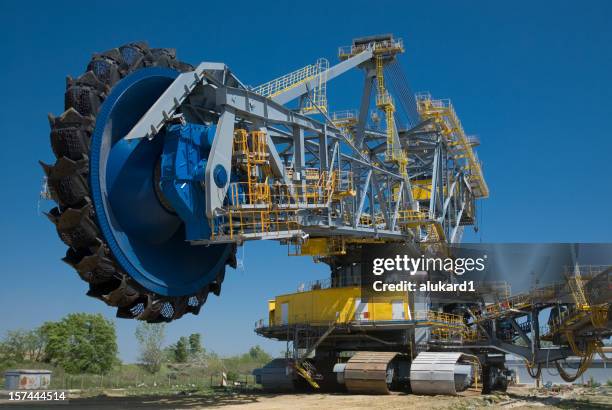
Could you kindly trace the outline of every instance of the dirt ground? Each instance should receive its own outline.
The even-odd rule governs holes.
[[[60,407],[95,409],[121,409],[144,408],[173,409],[237,409],[242,410],[321,409],[448,409],[504,408],[521,409],[533,408],[542,409],[612,409],[612,388],[603,387],[596,389],[577,387],[548,390],[544,389],[538,390],[526,387],[511,387],[506,394],[482,395],[470,392],[461,396],[423,396],[398,393],[387,396],[376,396],[337,394],[269,394],[254,392],[217,392],[210,394],[192,394],[184,392],[173,395],[153,396],[123,396],[120,391],[108,391],[96,397],[74,398]],[[34,403],[11,403],[3,396],[0,400],[0,407],[32,408]],[[53,403],[39,403],[38,408],[53,406]]]

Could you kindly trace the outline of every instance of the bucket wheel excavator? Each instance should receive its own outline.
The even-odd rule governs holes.
[[[94,55],[81,76],[67,79],[63,114],[49,117],[51,146],[56,159],[54,164],[41,163],[45,173],[45,195],[57,204],[47,214],[67,248],[64,259],[89,286],[87,294],[117,308],[117,317],[167,323],[189,313],[198,314],[211,292],[219,296],[227,265],[236,268],[236,248],[251,240],[275,240],[287,246],[290,255],[310,256],[331,266],[330,281],[269,301],[269,323],[258,322],[257,334],[291,343],[294,354],[273,361],[256,373],[265,388],[291,390],[300,387],[384,394],[392,390],[454,394],[476,383],[488,390],[507,386],[506,353],[527,356],[533,366],[566,357],[572,345],[589,357],[601,347],[596,341],[609,332],[608,299],[593,310],[583,301],[578,322],[556,323],[558,331],[549,338],[565,345],[565,350],[544,353],[539,348],[539,334],[515,323],[513,336],[534,344],[523,351],[499,340],[500,324],[517,312],[519,300],[480,309],[477,315],[456,306],[432,306],[409,298],[406,292],[392,292],[375,301],[362,296],[358,280],[364,269],[360,257],[378,247],[401,245],[413,256],[446,254],[448,245],[460,243],[464,227],[476,224],[476,201],[490,195],[475,149],[480,141],[466,134],[451,102],[412,92],[397,57],[404,52],[404,42],[388,34],[355,39],[350,46],[339,48],[339,62],[331,67],[326,58],[255,87],[245,85],[224,63],[206,62],[193,66],[178,60],[173,49],[156,49],[137,42]],[[355,110],[330,111],[327,92],[330,81],[356,68],[363,73],[363,92]],[[597,311],[596,327],[588,326],[591,313]]]
[[[174,49],[153,49],[142,43],[133,43],[95,55],[78,78],[67,77],[64,112],[56,117],[49,115],[51,147],[57,159],[53,166],[42,163],[51,197],[58,204],[47,215],[54,224],[61,239],[68,247],[64,261],[73,267],[89,286],[88,295],[98,298],[117,309],[117,316],[156,322],[178,319],[186,313],[197,314],[211,292],[218,295],[224,278],[226,265],[235,266],[235,244],[226,244],[204,247],[195,247],[185,240],[185,229],[181,218],[166,199],[160,187],[163,144],[161,138],[147,143],[132,142],[121,139],[180,74],[192,71],[193,67],[176,59]],[[203,128],[204,138],[209,128]]]

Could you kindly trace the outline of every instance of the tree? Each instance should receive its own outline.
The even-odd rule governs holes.
[[[266,362],[271,360],[271,356],[266,352],[258,345],[255,346],[250,348],[249,353],[250,358],[255,361]]]
[[[161,323],[155,324],[143,322],[140,322],[136,329],[135,334],[140,346],[140,355],[139,359],[143,365],[149,372],[154,373],[158,372],[161,368],[162,361],[164,356],[162,346],[165,336],[165,324]]]
[[[47,341],[45,349],[45,360],[55,365],[61,366],[66,372],[73,373],[83,372],[100,374],[108,372],[117,361],[117,354],[118,350],[114,323],[106,319],[100,314],[75,313],[67,316],[58,322],[47,322],[40,329]]]
[[[37,362],[43,360],[47,343],[47,336],[43,332],[41,328],[37,328],[26,332],[24,340],[23,340],[26,357],[28,360]]]
[[[189,354],[189,343],[187,337],[181,336],[177,342],[174,348],[175,360],[178,363],[183,363],[187,361]]]
[[[196,358],[203,350],[201,342],[201,334],[197,333],[194,333],[189,336],[189,353],[192,358]]]
[[[9,331],[4,339],[0,344],[0,357],[3,362],[17,363],[27,361],[32,361],[37,362],[43,360],[45,348],[47,343],[46,337],[40,328],[30,330],[23,330]]]

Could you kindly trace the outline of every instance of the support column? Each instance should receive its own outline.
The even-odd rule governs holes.
[[[219,120],[205,172],[206,190],[205,188],[206,200],[206,214],[208,218],[213,218],[217,209],[222,208],[231,176],[231,166],[235,117],[233,110],[227,108],[221,115]],[[222,182],[222,178],[218,178],[215,182],[215,173],[221,174],[225,172],[225,184],[219,187],[219,182]]]
[[[319,134],[319,154],[320,170],[323,171],[327,170],[329,162],[328,146],[327,129],[327,124],[325,124],[323,129],[323,133]]]
[[[370,106],[371,93],[373,80],[375,76],[375,69],[372,67],[368,67],[366,71],[363,90],[360,107],[358,121],[356,128],[355,142],[355,146],[359,149],[361,149],[363,142],[365,130],[365,125],[367,121],[368,114]]]
[[[293,142],[294,158],[294,171],[295,169],[294,179],[295,181],[296,174],[299,175],[299,185],[301,188],[301,200],[305,200],[303,196],[305,192],[305,177],[304,173],[305,165],[305,151],[304,130],[300,127],[294,124],[293,129],[293,136],[294,144]]]

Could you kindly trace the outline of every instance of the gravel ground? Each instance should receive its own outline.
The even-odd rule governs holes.
[[[73,392],[69,402],[57,406],[74,408],[101,409],[156,408],[181,409],[217,408],[246,410],[307,409],[420,409],[456,409],[499,408],[525,409],[529,408],[548,409],[612,409],[612,387],[591,388],[572,386],[547,389],[537,389],[524,386],[510,388],[506,394],[482,395],[475,392],[467,392],[460,396],[423,396],[399,393],[383,396],[352,395],[344,394],[267,394],[256,392],[218,392],[207,394],[189,393],[155,396],[126,396],[126,391],[116,390],[109,390],[98,396],[77,398],[78,392]],[[9,402],[4,395],[0,400],[0,407],[32,408],[34,403],[30,402],[19,403]],[[39,403],[36,407],[41,408],[51,406],[55,403]]]

